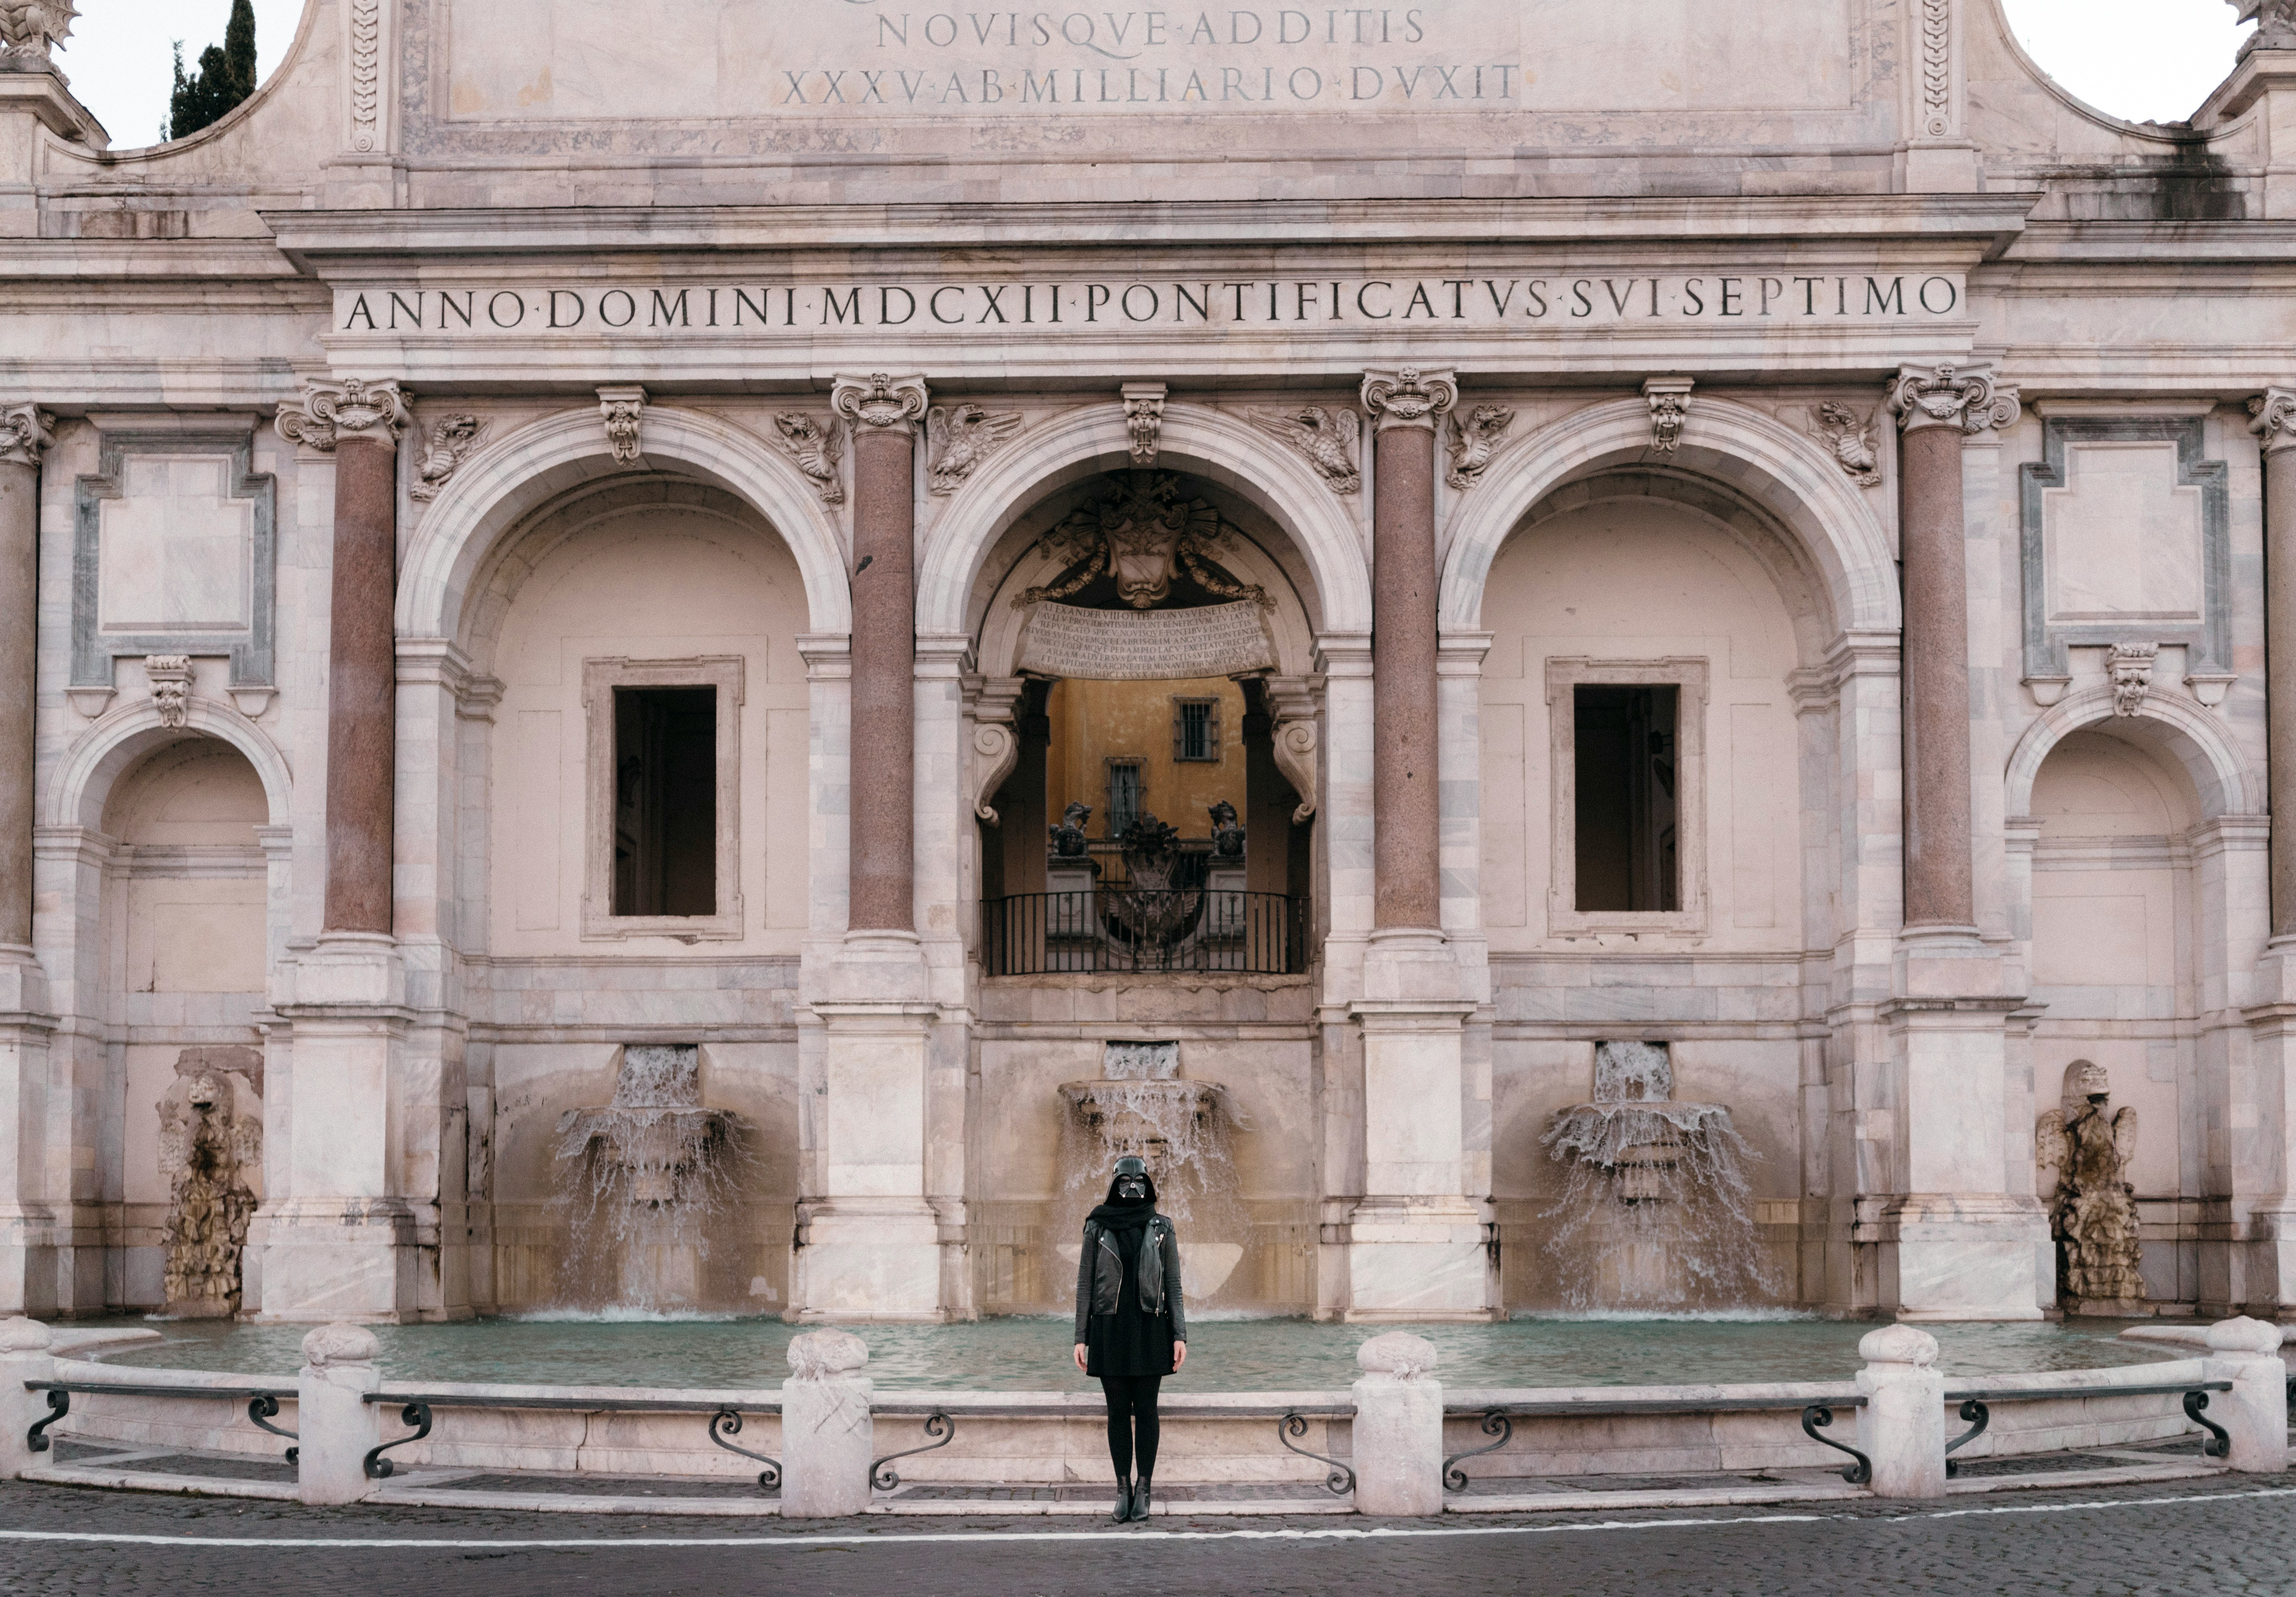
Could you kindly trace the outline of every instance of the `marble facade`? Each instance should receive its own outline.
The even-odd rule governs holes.
[[[2074,1061],[2095,1061],[2144,1126],[2128,1164],[2154,1308],[2274,1317],[2296,1297],[2296,830],[2272,825],[2296,762],[2296,373],[2284,332],[2296,50],[2264,37],[2186,125],[2127,124],[2074,101],[2021,53],[1995,0],[1796,0],[1656,14],[1590,1],[1031,12],[758,0],[611,10],[571,0],[310,0],[285,63],[242,109],[183,142],[116,151],[37,49],[0,68],[0,1311],[55,1316],[159,1304],[166,1199],[156,1105],[184,1049],[260,1048],[262,1139],[243,1312],[277,1320],[455,1318],[549,1303],[562,1237],[547,1129],[608,1089],[625,1045],[699,1044],[705,1100],[749,1128],[741,1191],[710,1270],[747,1308],[821,1319],[936,1318],[1051,1306],[1061,1292],[1058,1084],[1095,1074],[1106,1041],[1177,1041],[1184,1072],[1235,1094],[1247,1243],[1226,1302],[1373,1321],[1483,1317],[1557,1301],[1541,1129],[1589,1091],[1598,1042],[1666,1042],[1685,1097],[1727,1104],[1757,1152],[1755,1216],[1781,1301],[1855,1316],[2030,1319],[2058,1302],[2034,1129]],[[996,976],[981,962],[983,858],[1045,802],[1000,798],[1029,730],[1020,595],[1060,575],[1045,535],[1111,471],[1173,471],[1239,531],[1227,569],[1268,595],[1257,704],[1295,807],[1313,948],[1295,975]],[[611,912],[615,770],[594,695],[638,682],[718,691],[714,912],[681,920]],[[1584,910],[1575,887],[1570,695],[1581,684],[1677,686],[1680,898],[1666,910]]]

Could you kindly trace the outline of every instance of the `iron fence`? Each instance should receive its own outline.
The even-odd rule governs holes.
[[[983,901],[981,954],[984,974],[996,976],[1100,972],[1218,972],[1279,975],[1303,973],[1308,965],[1308,900],[1300,897],[1197,888],[1161,891],[1103,886],[1093,890],[1022,895]]]

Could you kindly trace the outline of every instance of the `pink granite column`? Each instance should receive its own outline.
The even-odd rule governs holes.
[[[2014,422],[2020,409],[2015,389],[1997,384],[1989,370],[1906,367],[1892,383],[1888,402],[1902,428],[1900,471],[1902,489],[1904,774],[1904,925],[1908,929],[1974,929],[1968,610],[1962,454],[1964,438]]]
[[[1451,374],[1406,370],[1367,373],[1361,396],[1375,423],[1374,520],[1374,928],[1440,930],[1440,834],[1437,655],[1439,569],[1436,561],[1434,486],[1438,420],[1456,399]]]
[[[2252,429],[2262,439],[2265,499],[2267,775],[2272,822],[2270,829],[2270,926],[2274,939],[2296,938],[2296,388],[2273,388],[2251,404]]]
[[[849,930],[906,932],[914,930],[914,451],[917,422],[928,398],[922,380],[875,374],[866,380],[836,379],[832,405],[850,428],[854,463],[851,691],[849,775],[850,855]]]
[[[282,406],[278,430],[291,441],[333,453],[336,463],[330,624],[328,766],[326,790],[327,870],[323,931],[389,935],[392,930],[395,738],[396,448],[407,415],[404,396],[394,383],[351,381],[308,383],[301,406]]]
[[[0,407],[0,948],[29,948],[31,944],[35,749],[35,688],[37,636],[37,540],[40,454],[51,441],[52,419],[28,403]]]

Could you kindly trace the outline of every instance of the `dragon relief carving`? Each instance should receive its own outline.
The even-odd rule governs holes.
[[[1360,434],[1360,417],[1352,410],[1312,405],[1277,412],[1250,411],[1247,417],[1254,427],[1281,440],[1304,455],[1334,494],[1351,495],[1360,490],[1361,476],[1355,452]]]
[[[408,488],[411,499],[426,503],[435,499],[466,458],[480,445],[490,423],[486,419],[463,413],[441,417],[433,424],[430,436],[417,466],[417,480]]]
[[[1234,549],[1237,533],[1207,501],[1181,498],[1179,479],[1169,473],[1130,472],[1094,503],[1069,515],[1043,536],[1037,549],[1060,563],[1066,575],[1055,585],[1029,587],[1013,601],[1016,609],[1065,599],[1081,591],[1103,574],[1113,575],[1120,599],[1132,609],[1147,610],[1165,602],[1181,569],[1202,590],[1230,600],[1247,600],[1267,607],[1272,602],[1262,586],[1230,582],[1208,563],[1216,553]]]
[[[801,412],[783,412],[772,416],[772,439],[816,487],[824,504],[833,506],[842,504],[845,496],[841,476],[842,425],[834,415],[824,420]]]
[[[928,492],[943,497],[955,492],[980,464],[1017,434],[1023,422],[1021,413],[992,413],[980,405],[970,402],[931,408],[927,416],[928,431],[935,445],[929,469]]]
[[[1877,426],[1874,411],[1860,413],[1845,405],[1830,401],[1818,405],[1812,413],[1814,436],[1824,444],[1842,470],[1862,487],[1878,487],[1884,480],[1879,468]]]
[[[1464,490],[1477,483],[1516,418],[1515,409],[1480,404],[1464,415],[1455,410],[1447,419],[1447,450],[1449,460],[1447,481],[1453,489]]]
[[[2296,49],[2296,0],[2226,0],[2235,8],[2239,22],[2258,22],[2258,31],[2243,43],[2239,54],[2243,58],[2254,50]]]
[[[74,0],[0,0],[0,44],[5,44],[7,57],[30,65],[47,66],[53,48],[68,37],[78,14]]]

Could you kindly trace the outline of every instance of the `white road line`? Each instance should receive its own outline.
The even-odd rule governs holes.
[[[1144,1540],[1165,1543],[1377,1541],[1509,1536],[1799,1524],[1876,1522],[1895,1525],[1916,1520],[2087,1511],[2296,1497],[2296,1487],[2048,1504],[2025,1503],[1911,1511],[1887,1516],[1834,1514],[1766,1515],[1644,1520],[1610,1520],[1485,1527],[1270,1529],[1105,1532],[1006,1531],[668,1537],[488,1538],[234,1536],[0,1529],[0,1543],[274,1548],[291,1550],[573,1550],[727,1548],[800,1552],[812,1548],[996,1543],[1132,1543]]]

